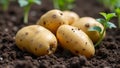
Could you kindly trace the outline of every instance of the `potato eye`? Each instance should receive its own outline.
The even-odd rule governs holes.
[[[53,13],[52,18],[56,18],[58,17],[54,14]]]
[[[85,27],[89,28],[90,26],[88,22],[87,24],[86,22]]]
[[[43,21],[43,24],[46,25],[46,23],[47,22]]]
[[[64,13],[60,13],[61,17],[63,14]]]
[[[30,33],[26,32],[25,35],[28,35]]]
[[[75,53],[78,54],[80,52],[77,50],[75,50]]]

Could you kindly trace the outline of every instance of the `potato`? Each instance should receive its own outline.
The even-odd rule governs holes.
[[[72,11],[63,11],[63,12],[65,16],[66,20],[68,20],[69,25],[70,25],[79,20],[79,15],[76,13]]]
[[[86,34],[81,30],[75,27],[68,25],[62,25],[58,28],[57,33],[57,38],[59,41],[62,47],[72,52],[73,54],[78,55],[83,55],[87,57],[88,58],[92,57],[94,55],[95,51],[93,43],[89,37],[86,35],[88,34]]]
[[[43,15],[41,17],[38,21],[37,24],[40,25],[44,26],[45,27],[51,31],[55,34],[56,34],[56,32],[59,26],[63,24],[68,24],[68,21],[66,20],[65,19],[63,12],[59,10],[53,9],[55,10],[51,10],[46,13]]]
[[[102,33],[104,27],[103,26],[103,25],[96,21],[94,18],[90,17],[84,17],[80,18],[78,22],[73,23],[72,26],[73,26],[77,27],[85,32],[90,38],[93,42],[94,43],[96,43],[100,38],[100,36],[98,32],[94,31],[88,31],[88,29],[94,26],[98,26],[102,28],[102,32],[101,30]],[[104,35],[105,37],[105,32]]]
[[[31,26],[27,26],[23,28],[18,31],[15,37],[15,40],[17,47],[24,51],[27,51],[37,56],[39,56],[49,54],[54,53],[57,47],[57,40],[54,34],[47,29],[41,26],[37,25],[29,25]]]

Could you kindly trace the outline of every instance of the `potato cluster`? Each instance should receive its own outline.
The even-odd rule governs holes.
[[[47,54],[51,54],[55,52],[57,48],[58,42],[62,45],[60,46],[72,52],[73,54],[78,55],[83,55],[89,58],[93,56],[94,56],[95,52],[94,44],[92,43],[96,43],[99,39],[100,36],[99,35],[97,32],[92,32],[88,31],[89,28],[94,26],[98,26],[102,28],[102,31],[104,27],[98,22],[93,18],[89,17],[81,17],[80,19],[79,15],[74,12],[70,11],[62,11],[56,9],[52,10],[51,10],[42,15],[38,21],[37,21],[36,25],[32,25],[24,27],[18,31],[15,37],[15,40],[17,47],[24,51],[27,51],[37,56],[45,55]]]

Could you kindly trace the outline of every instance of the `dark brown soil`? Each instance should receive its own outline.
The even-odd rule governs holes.
[[[43,2],[43,4],[39,6],[35,5],[32,8],[29,15],[29,24],[27,24],[27,25],[23,23],[23,10],[19,7],[17,3],[11,3],[9,7],[9,10],[5,12],[2,11],[1,6],[0,9],[0,68],[120,68],[120,51],[119,53],[120,47],[120,29],[116,28],[116,29],[107,30],[107,34],[105,38],[98,48],[96,48],[96,52],[95,56],[90,59],[87,59],[83,56],[76,56],[65,50],[60,47],[59,46],[57,50],[54,54],[37,57],[34,56],[26,52],[23,52],[17,48],[14,39],[14,37],[17,31],[21,28],[28,25],[35,24],[36,22],[40,17],[43,14],[47,11],[51,9],[53,9],[52,3],[48,0],[42,0]],[[99,14],[100,11],[110,12],[95,0],[76,0],[76,5],[74,9],[72,10],[74,11],[80,15],[80,17],[86,16],[90,16],[96,18],[100,17]],[[112,20],[115,22],[116,22],[116,20]]]

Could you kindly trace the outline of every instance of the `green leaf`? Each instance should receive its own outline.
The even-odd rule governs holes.
[[[96,20],[96,21],[102,24],[105,23],[105,19],[101,18],[97,19]]]
[[[18,0],[19,5],[22,7],[26,6],[30,3],[26,0]]]
[[[33,3],[40,5],[41,4],[41,0],[18,0],[18,4],[19,3],[21,7],[27,6],[29,4],[35,4]]]
[[[108,21],[112,18],[116,16],[116,14],[114,13],[111,13],[107,14],[107,19]]]
[[[38,5],[41,5],[41,0],[34,0],[34,3]]]
[[[106,18],[107,14],[103,12],[100,12],[100,16],[101,14],[106,20],[107,18],[107,16]]]
[[[114,13],[108,13],[108,14],[103,12],[99,13],[108,21],[112,18],[116,16],[116,14]]]
[[[99,26],[95,26],[90,28],[89,27],[88,31],[96,31],[100,33],[102,30]]]
[[[120,8],[116,8],[115,11],[119,16],[120,14]]]
[[[111,29],[114,28],[116,28],[116,25],[110,22],[107,22],[107,27]]]
[[[28,0],[29,4],[35,4],[40,5],[41,4],[41,0]]]

